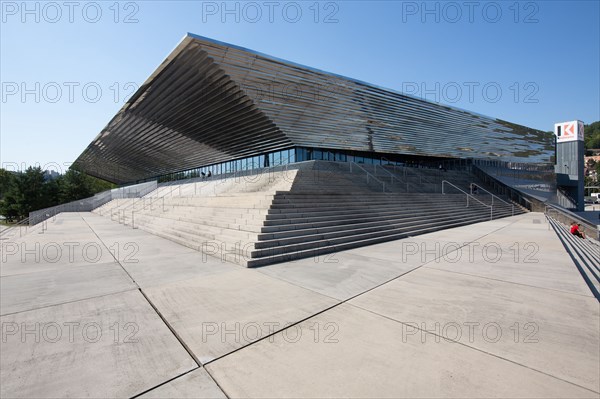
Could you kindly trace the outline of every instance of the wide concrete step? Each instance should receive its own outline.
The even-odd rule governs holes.
[[[451,206],[447,205],[433,208],[424,208],[417,211],[407,208],[376,208],[359,211],[344,211],[318,212],[299,214],[290,214],[286,217],[274,219],[266,219],[264,225],[266,227],[279,227],[279,230],[294,229],[286,226],[302,224],[309,224],[341,220],[360,219],[367,220],[373,217],[385,216],[394,217],[398,217],[416,215],[426,215],[429,213],[454,209],[462,209],[467,207],[463,206]],[[480,210],[483,209],[489,214],[489,208],[472,206],[472,208]],[[262,232],[270,232],[264,230]]]
[[[410,221],[414,220],[419,221],[437,218],[447,216],[456,216],[460,214],[468,214],[481,211],[473,208],[449,208],[447,209],[437,209],[433,211],[421,211],[417,212],[409,210],[377,216],[366,215],[363,217],[353,218],[346,218],[332,217],[325,221],[308,223],[303,219],[296,219],[297,223],[274,226],[267,226],[262,228],[262,234],[258,235],[259,240],[267,240],[300,236],[308,234],[316,234],[328,232],[339,231],[356,227],[374,227],[396,223],[399,221]]]
[[[129,218],[125,218],[123,223],[134,226],[132,227],[150,226],[155,228],[168,229],[175,231],[181,231],[189,234],[193,234],[199,237],[212,240],[233,241],[241,239],[244,240],[257,240],[257,233],[250,232],[246,231],[223,228],[206,225],[201,225],[185,221],[179,221],[168,219],[153,215],[138,215],[132,220]]]
[[[289,205],[304,206],[317,203],[324,206],[338,204],[342,203],[347,204],[362,204],[385,203],[430,203],[446,201],[454,199],[466,201],[466,196],[425,195],[421,194],[417,196],[389,194],[385,196],[363,196],[305,195],[295,197],[293,196],[277,196],[273,199],[271,209],[275,206],[282,206]]]
[[[305,235],[291,237],[260,240],[255,245],[257,249],[292,246],[296,244],[303,246],[306,244],[307,248],[297,248],[304,249],[310,248],[312,243],[344,237],[359,236],[365,234],[380,234],[389,230],[418,228],[420,226],[424,226],[450,222],[450,221],[460,219],[478,218],[483,216],[480,212],[471,212],[467,211],[453,215],[437,216],[431,219],[421,218],[416,218],[409,220],[401,219],[387,223],[381,223],[369,226],[353,225],[337,226],[329,231],[323,231],[324,229],[307,230]],[[510,216],[502,213],[495,216],[498,217]],[[490,220],[489,214],[485,216]]]
[[[224,200],[218,201],[197,201],[192,198],[188,199],[182,198],[165,199],[165,201],[159,200],[154,203],[154,207],[163,207],[184,206],[204,208],[215,209],[219,209],[225,211],[229,209],[263,209],[268,208],[272,201],[272,198],[252,199],[245,199],[241,197],[237,199],[232,197],[229,201]],[[138,207],[141,209],[143,204],[141,202]],[[216,197],[216,199],[220,199],[220,197]]]
[[[451,218],[436,222],[422,223],[418,226],[383,226],[378,229],[361,232],[357,231],[351,234],[345,234],[339,237],[321,239],[317,237],[311,241],[286,245],[281,245],[263,249],[258,249],[252,252],[252,258],[257,258],[271,255],[275,250],[279,253],[284,253],[301,251],[316,248],[323,246],[328,246],[345,243],[358,240],[374,238],[396,233],[407,233],[414,229],[433,227],[450,223],[457,220],[456,218]],[[485,215],[475,214],[468,217],[463,217],[458,220],[474,222],[479,221],[490,220],[489,214]],[[503,217],[509,215],[498,215],[498,217]]]
[[[582,239],[571,234],[567,227],[563,225],[559,222],[552,218],[547,216],[548,221],[551,224],[566,250],[568,251],[578,270],[594,296],[600,301],[600,256],[597,249],[596,251],[592,245],[592,251],[590,251],[590,242],[586,243],[587,239]]]
[[[252,215],[246,218],[229,218],[225,219],[212,216],[208,217],[201,215],[181,215],[169,212],[158,213],[154,212],[152,213],[136,213],[134,216],[134,220],[139,222],[141,220],[145,217],[157,217],[176,222],[185,222],[198,225],[199,227],[206,226],[213,227],[222,229],[237,230],[253,233],[260,233],[263,225],[264,217],[257,217],[253,220]],[[127,220],[131,219],[131,215],[127,215]]]
[[[272,218],[277,214],[307,213],[312,212],[323,212],[342,209],[349,211],[360,211],[366,208],[397,208],[408,207],[412,208],[419,207],[429,207],[442,204],[464,204],[466,207],[466,199],[456,199],[452,198],[444,201],[429,201],[425,202],[401,201],[375,201],[367,203],[345,204],[341,205],[338,203],[313,203],[301,204],[275,205],[270,208],[267,219]],[[475,201],[470,201],[475,205],[479,204]]]
[[[268,207],[260,209],[250,208],[231,208],[225,209],[221,208],[201,207],[182,205],[180,206],[169,206],[164,208],[165,212],[179,213],[184,214],[191,214],[213,216],[229,216],[229,215],[237,217],[248,215],[265,216],[268,212]]]
[[[241,214],[227,215],[208,215],[193,213],[174,212],[168,211],[161,214],[164,217],[176,220],[188,221],[194,223],[201,224],[205,224],[223,227],[223,228],[238,229],[238,228],[232,226],[241,225],[240,231],[241,230],[259,231],[262,226],[265,219],[265,215],[245,215]]]
[[[148,207],[139,206],[123,208],[117,208],[113,209],[112,213],[131,214],[132,211],[138,214],[148,213],[169,212],[182,215],[199,215],[207,217],[220,217],[224,219],[231,218],[238,218],[250,216],[254,218],[262,217],[268,213],[268,205],[261,209],[240,207],[234,208],[232,207],[226,208],[206,207],[182,204],[183,205],[171,205]],[[106,214],[112,212],[104,212]]]
[[[285,248],[274,248],[263,251],[260,257],[255,253],[252,259],[248,260],[247,267],[256,267],[276,263],[311,257],[315,257],[331,253],[375,244],[419,235],[434,232],[440,230],[457,227],[489,220],[482,217],[464,220],[453,221],[447,224],[441,224],[433,226],[422,226],[418,229],[406,231],[389,231],[381,235],[364,237],[353,237],[357,240],[351,241],[339,242],[321,242],[320,245],[309,249],[288,252]]]
[[[146,226],[140,226],[139,228],[152,234],[166,239],[176,243],[200,252],[204,255],[220,260],[224,262],[229,262],[241,265],[247,267],[250,256],[250,248],[252,248],[252,243],[247,243],[237,242],[233,244],[225,242],[220,242],[212,240],[199,240],[193,237],[188,238],[181,234],[177,234],[171,230],[159,230]]]
[[[458,208],[454,207],[438,207],[433,209],[420,209],[417,211],[405,208],[382,211],[375,209],[359,213],[355,212],[339,214],[339,211],[332,215],[323,215],[319,212],[318,216],[305,215],[304,217],[270,220],[266,220],[264,226],[261,230],[262,233],[272,233],[282,231],[287,231],[306,228],[311,228],[328,226],[333,223],[340,224],[348,224],[364,222],[374,222],[413,216],[420,217],[429,215],[433,212],[437,212],[441,213],[448,212],[456,212],[456,209],[461,209],[465,207]]]
[[[313,218],[321,217],[342,216],[351,217],[364,215],[383,214],[389,212],[420,212],[441,209],[466,207],[466,203],[442,203],[438,204],[421,205],[417,207],[403,204],[356,207],[347,207],[309,208],[305,208],[286,210],[279,210],[275,213],[266,215],[266,221],[265,225],[269,226],[272,225],[296,223],[293,219],[310,219],[310,221],[319,221]],[[470,207],[490,209],[480,204],[471,204]]]

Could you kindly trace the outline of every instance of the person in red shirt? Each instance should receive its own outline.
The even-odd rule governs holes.
[[[585,234],[579,230],[580,226],[581,225],[574,222],[571,223],[570,233],[580,238],[585,238]]]

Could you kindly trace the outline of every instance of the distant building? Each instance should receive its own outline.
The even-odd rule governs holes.
[[[44,179],[45,181],[49,181],[56,180],[60,175],[59,173],[53,170],[47,170],[45,171],[44,172]]]

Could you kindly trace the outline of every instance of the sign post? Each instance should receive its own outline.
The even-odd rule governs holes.
[[[583,121],[575,120],[566,122],[558,123],[554,124],[554,133],[556,137],[556,159],[555,170],[557,178],[557,189],[558,203],[565,208],[577,211],[584,211],[585,207],[584,200],[584,127]]]

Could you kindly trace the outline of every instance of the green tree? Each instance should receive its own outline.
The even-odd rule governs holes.
[[[4,195],[1,206],[0,211],[9,221],[26,217],[31,211],[44,208],[52,204],[46,192],[44,174],[40,167],[29,167],[25,172],[16,174],[12,182]]]
[[[597,121],[589,125],[584,125],[584,140],[586,149],[600,149],[600,121]]]
[[[0,201],[4,196],[4,195],[8,190],[10,186],[14,183],[14,174],[5,169],[1,168],[0,169]]]
[[[30,212],[52,206],[90,197],[99,192],[114,188],[113,184],[70,169],[66,174],[53,180],[46,180],[44,173],[39,167],[35,168],[30,167],[25,172],[13,174],[4,170],[0,171],[0,187],[2,193],[0,197],[0,213],[10,221],[22,219],[28,216]]]
[[[99,192],[107,190],[115,187],[113,184],[71,169],[58,181],[60,194],[59,196],[61,204],[85,198],[90,197]]]

